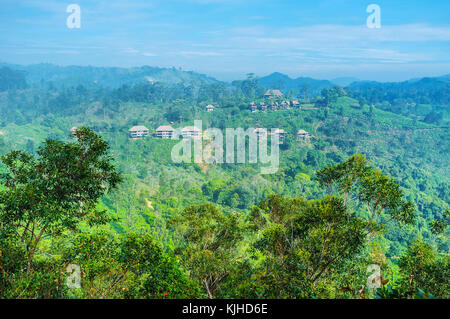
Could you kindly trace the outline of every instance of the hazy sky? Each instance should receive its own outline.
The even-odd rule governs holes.
[[[47,62],[63,65],[128,66],[145,65],[182,68],[208,74],[223,80],[238,79],[251,72],[261,76],[277,71],[294,77],[303,76],[327,79],[350,76],[365,79],[393,81],[417,77],[450,74],[450,0],[375,0],[371,1],[335,0],[304,1],[300,0],[130,0],[126,1],[106,0],[67,0],[0,0],[0,62],[27,64]],[[66,25],[67,5],[77,3],[81,9],[81,29],[69,29]],[[381,7],[381,29],[369,29],[366,24],[368,5],[374,3]]]

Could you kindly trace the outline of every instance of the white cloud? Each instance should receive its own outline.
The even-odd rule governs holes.
[[[236,28],[232,30],[235,35],[236,40],[250,41],[280,45],[308,45],[341,44],[346,45],[351,42],[355,44],[362,43],[385,42],[408,42],[441,41],[446,42],[450,41],[450,27],[434,27],[426,25],[414,24],[408,25],[386,25],[379,29],[370,29],[364,26],[324,25],[319,25],[291,28],[270,28],[259,26],[243,28]],[[259,35],[259,37],[254,36]]]
[[[229,39],[220,39],[221,43],[226,43],[227,47],[240,50],[249,54],[258,55],[289,58],[302,58],[312,62],[335,63],[359,60],[367,62],[371,61],[375,63],[408,63],[416,61],[431,61],[436,58],[438,53],[429,53],[427,49],[430,42],[450,42],[450,27],[436,27],[425,25],[412,24],[408,25],[386,25],[379,29],[370,29],[365,26],[319,25],[292,28],[272,28],[257,26],[242,28],[235,28],[229,31]]]
[[[189,56],[218,56],[222,55],[222,53],[209,51],[183,51],[179,52],[180,55]]]
[[[127,48],[123,50],[124,53],[133,54],[138,54],[140,51],[133,48]]]

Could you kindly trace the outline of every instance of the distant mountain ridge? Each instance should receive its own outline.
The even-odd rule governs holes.
[[[16,64],[0,63],[0,79],[3,83],[0,87],[0,91],[10,88],[22,88],[26,85],[33,87],[38,87],[45,83],[51,82],[55,87],[68,87],[82,85],[86,87],[103,87],[116,88],[126,85],[132,86],[138,83],[149,82],[161,82],[169,84],[179,84],[192,85],[197,87],[203,84],[226,83],[204,74],[173,68],[165,68],[146,66],[126,68],[116,67],[72,66],[60,66],[52,64],[34,64],[25,66]],[[446,104],[450,99],[450,74],[436,77],[427,77],[411,79],[406,81],[398,82],[361,81],[352,77],[339,77],[332,80],[319,80],[308,77],[300,77],[293,79],[287,75],[276,72],[258,79],[258,84],[267,89],[279,89],[285,93],[290,90],[295,90],[301,97],[306,91],[310,97],[319,95],[324,88],[328,89],[337,85],[348,88],[357,96],[362,96],[369,100],[379,101],[384,100],[392,101],[396,98],[409,98],[421,103],[431,103]],[[371,92],[377,90],[376,96]],[[420,95],[420,101],[416,97]]]
[[[276,72],[267,76],[261,77],[258,82],[260,85],[268,89],[279,89],[285,92],[289,90],[296,90],[300,92],[306,88],[307,88],[309,93],[315,95],[320,94],[320,91],[325,88],[330,88],[336,85],[330,81],[326,80],[317,80],[312,78],[306,77],[300,77],[293,79],[286,75],[278,72]]]
[[[195,85],[201,83],[214,83],[219,81],[209,76],[191,71],[185,71],[174,68],[164,68],[147,66],[127,68],[113,67],[71,66],[60,66],[52,64],[34,64],[25,66],[5,63],[0,63],[0,68],[6,67],[11,69],[25,72],[27,84],[31,86],[38,86],[43,82],[51,82],[56,86],[75,86],[79,85],[88,86],[96,86],[117,88],[123,85],[132,85],[144,82],[162,82],[172,84],[182,83]]]
[[[450,74],[438,77],[426,77],[419,79],[413,79],[401,82],[383,82],[367,81],[355,82],[350,85],[349,89],[356,94],[360,95],[373,102],[386,100],[392,103],[398,98],[405,99],[409,99],[417,103],[449,105],[450,103]]]
[[[308,84],[310,85],[310,91],[319,92],[324,88],[330,88],[337,85],[343,87],[348,87],[352,88],[372,86],[394,86],[398,84],[404,85],[409,83],[410,84],[418,82],[425,83],[436,82],[436,83],[440,82],[445,83],[450,82],[450,74],[436,77],[428,77],[416,78],[405,81],[381,82],[378,81],[362,80],[352,77],[340,77],[329,80],[319,80],[308,77],[299,77],[294,79],[285,74],[277,72],[272,73],[272,74],[259,78],[259,84],[267,89],[271,88],[280,89],[283,91],[287,91],[292,89],[297,90],[301,89],[303,85]]]
[[[352,83],[361,81],[357,78],[353,77],[337,77],[339,78],[332,79],[331,82],[339,86],[344,87],[345,87],[351,84]]]

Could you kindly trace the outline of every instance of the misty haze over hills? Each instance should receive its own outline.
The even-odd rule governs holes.
[[[0,63],[0,67],[24,72],[27,84],[31,86],[38,86],[43,82],[51,82],[55,85],[74,86],[80,85],[87,86],[96,86],[117,88],[123,85],[132,85],[145,82],[161,82],[171,84],[197,85],[201,83],[215,83],[222,82],[210,76],[192,71],[186,71],[179,68],[166,68],[150,66],[145,66],[128,68],[114,67],[79,66],[60,66],[46,63],[27,65]],[[272,88],[284,91],[294,90],[299,91],[306,89],[312,94],[319,94],[322,89],[337,86],[354,88],[387,86],[391,87],[401,84],[405,86],[414,86],[419,83],[426,86],[436,85],[440,87],[450,82],[450,74],[437,77],[423,77],[400,82],[390,82],[362,81],[354,77],[341,77],[329,80],[321,80],[308,77],[292,78],[285,74],[277,72],[264,76],[258,77],[258,83],[265,88]]]

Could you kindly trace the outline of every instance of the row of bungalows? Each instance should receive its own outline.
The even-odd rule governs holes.
[[[257,112],[258,110],[258,109],[262,111],[266,111],[268,107],[268,106],[265,102],[261,102],[258,104],[254,103],[256,102],[251,102],[250,104],[250,108],[251,112]]]
[[[187,126],[181,129],[181,131],[175,129],[169,125],[164,125],[158,127],[155,131],[154,135],[158,138],[165,139],[176,139],[180,138],[185,139],[198,139],[202,137],[202,133],[201,129],[195,126]],[[136,139],[145,137],[149,135],[149,130],[144,126],[133,126],[129,131],[130,137]],[[280,143],[282,144],[288,134],[285,130],[278,128],[271,132],[271,135],[278,135]],[[314,136],[301,128],[297,133],[297,138],[304,141],[308,141]],[[267,138],[268,134],[268,130],[264,128],[255,128],[254,132],[259,139]]]
[[[300,107],[300,103],[296,100],[288,101],[290,100],[286,100],[281,102],[273,101],[267,104],[265,102],[261,102],[258,104],[254,103],[256,102],[251,102],[250,104],[250,108],[251,112],[257,112],[258,110],[265,111],[266,111],[269,107],[271,111],[283,110],[287,110],[291,108],[292,107],[296,108]]]
[[[168,125],[158,127],[155,131],[155,135],[157,138],[168,139],[179,139],[177,138],[187,139],[194,138],[192,139],[200,138],[202,135],[201,129],[194,126],[187,126],[181,129],[181,133],[180,131],[173,128],[172,126]]]
[[[264,94],[265,99],[266,98],[271,99],[275,99],[279,100],[283,99],[283,94],[280,90],[270,89]],[[289,101],[287,100],[283,102],[285,102],[289,105],[295,107],[300,107],[300,105],[299,101],[295,100]]]
[[[304,141],[308,141],[314,136],[302,129],[299,129],[297,133],[297,138]],[[285,139],[287,137],[288,133],[282,129],[277,129],[270,134],[274,135],[278,135],[280,143],[282,143]],[[268,134],[268,133],[267,129],[263,128],[256,128],[254,131],[255,135],[259,138],[267,138]]]
[[[202,134],[201,129],[194,126],[188,126],[181,129],[181,131],[175,129],[169,125],[159,126],[155,131],[154,134],[155,137],[163,139],[176,139],[181,138],[185,139],[194,138],[200,138]],[[129,134],[130,138],[137,139],[149,136],[149,129],[144,126],[135,126],[129,129]]]

